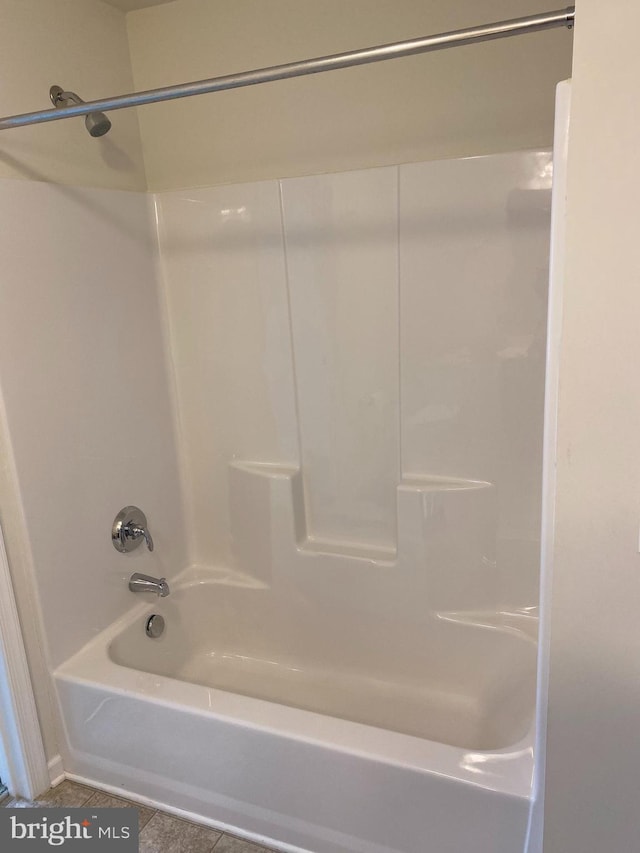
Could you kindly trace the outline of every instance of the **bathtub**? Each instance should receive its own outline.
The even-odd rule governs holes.
[[[53,674],[65,727],[64,765],[70,777],[133,796],[284,850],[341,853],[516,853],[524,852],[532,787],[536,643],[529,618],[515,614],[442,615],[419,611],[402,621],[339,600],[319,607],[295,592],[277,597],[269,587],[247,576],[190,568],[177,578],[168,599],[141,602],[64,664]],[[158,640],[146,637],[145,622],[151,613],[163,614],[167,628]]]

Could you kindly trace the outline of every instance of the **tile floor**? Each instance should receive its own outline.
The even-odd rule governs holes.
[[[183,820],[162,812],[67,780],[39,797],[34,802],[11,798],[0,801],[0,807],[18,808],[87,807],[131,807],[138,809],[140,834],[139,853],[278,853],[272,848],[268,849],[221,832]]]

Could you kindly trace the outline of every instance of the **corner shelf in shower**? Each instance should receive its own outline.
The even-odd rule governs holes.
[[[433,609],[448,611],[494,609],[498,604],[492,574],[495,568],[496,504],[495,487],[489,482],[420,475],[406,477],[396,486],[397,530],[396,547],[382,547],[376,544],[325,540],[308,534],[301,472],[298,467],[235,460],[229,465],[231,530],[234,555],[238,568],[268,584],[285,572],[294,578],[319,573],[335,573],[341,583],[363,571],[390,573],[396,584],[408,573],[420,576],[424,594],[428,595]]]

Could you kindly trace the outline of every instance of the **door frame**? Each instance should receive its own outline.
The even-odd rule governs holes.
[[[50,778],[25,648],[2,530],[0,525],[0,776],[12,795],[32,799],[49,788]]]

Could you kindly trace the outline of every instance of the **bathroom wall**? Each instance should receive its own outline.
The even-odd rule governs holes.
[[[0,0],[0,17],[3,45],[0,55],[0,78],[2,82],[0,113],[9,115],[50,108],[49,89],[53,83],[75,91],[86,100],[132,91],[133,86],[124,13],[98,0]],[[108,136],[96,140],[87,135],[81,118],[0,132],[0,176],[83,186],[140,189],[146,186],[136,110],[127,110],[112,115],[113,128]]]
[[[140,108],[139,113],[149,189],[160,190],[358,169],[389,164],[551,146],[553,135],[554,84],[570,75],[571,37],[564,29],[363,67]],[[492,0],[445,3],[435,0],[322,0],[177,0],[171,3],[128,13],[127,20],[136,89],[143,89],[237,72],[540,12],[537,0]]]
[[[448,475],[502,477],[505,487],[500,533],[513,599],[532,601],[535,572],[508,569],[535,565],[536,502],[520,502],[519,477],[535,490],[535,417],[522,427],[515,389],[528,389],[537,401],[545,235],[540,225],[540,190],[550,179],[542,160],[527,160],[523,173],[506,169],[470,185],[469,214],[477,228],[472,249],[480,269],[498,261],[499,279],[487,281],[489,304],[503,307],[498,327],[483,315],[483,333],[448,353],[444,340],[427,353],[411,314],[424,312],[428,324],[435,279],[424,282],[423,268],[458,263],[455,221],[440,250],[421,245],[421,235],[447,207],[441,174],[417,164],[415,174],[394,168],[285,182],[272,181],[160,196],[165,271],[180,391],[179,413],[191,486],[187,495],[190,545],[186,546],[163,335],[147,200],[133,191],[146,188],[136,111],[119,111],[109,136],[93,141],[79,119],[4,132],[0,141],[0,213],[3,274],[0,284],[0,388],[3,416],[0,517],[7,537],[48,756],[56,752],[46,673],[37,654],[41,642],[51,666],[62,660],[130,605],[125,580],[134,567],[170,576],[191,558],[213,564],[234,558],[228,515],[227,464],[231,458],[304,465],[309,531],[319,539],[391,549],[396,541],[393,482],[434,466],[417,448],[429,437],[444,453],[442,423],[449,419],[459,439],[477,441],[470,420],[480,418],[485,436],[494,424],[491,408],[497,400],[511,400],[501,437],[510,453],[531,453],[527,470],[498,471],[493,442],[479,446],[482,471],[463,456],[445,453]],[[551,141],[553,83],[568,73],[571,37],[561,31],[352,71],[142,109],[147,176],[152,190],[310,173],[543,145]],[[3,115],[48,107],[48,86],[57,82],[91,98],[538,11],[520,0],[474,4],[401,3],[329,2],[199,2],[183,0],[127,16],[136,77],[132,79],[123,13],[99,0],[0,0],[5,47],[1,56]],[[155,554],[118,555],[110,545],[109,528],[116,511],[130,501],[146,509],[158,544]],[[513,277],[514,252],[528,253],[528,221],[540,266],[519,292]],[[400,350],[411,361],[427,359],[431,370],[419,381],[398,372]],[[477,384],[488,393],[463,412],[456,397]],[[515,242],[482,232],[484,222],[507,227]],[[435,198],[433,210],[411,195],[413,181]],[[340,453],[328,467],[323,442],[328,434]],[[404,305],[399,303],[398,257],[405,264]],[[334,353],[323,347],[322,328],[340,342]],[[456,266],[458,275],[472,288],[476,270]],[[445,374],[455,376],[453,397],[444,394]],[[509,559],[509,541],[518,543],[519,563]],[[427,391],[439,398],[433,411],[424,401]],[[304,389],[319,378],[317,399]],[[375,456],[381,470],[360,465]],[[448,318],[456,300],[439,307]],[[400,222],[403,249],[393,233]],[[486,186],[498,177],[495,196]],[[323,272],[310,278],[310,263]],[[489,210],[478,202],[488,192]]]
[[[192,555],[199,564],[237,566],[260,575],[257,564],[243,562],[241,537],[234,536],[232,463],[259,463],[265,473],[301,469],[304,495],[301,543],[306,548],[393,561],[397,545],[397,487],[429,476],[488,481],[497,485],[498,580],[479,571],[469,586],[499,584],[504,605],[533,605],[537,596],[542,414],[551,165],[548,151],[446,161],[157,194],[161,255],[170,317],[190,506]]]
[[[94,141],[85,131],[82,119],[2,132],[0,140],[0,242],[4,267],[0,283],[0,520],[9,555],[47,756],[55,760],[57,746],[47,667],[60,661],[131,604],[125,590],[125,575],[138,560],[122,562],[109,543],[110,521],[121,506],[136,501],[145,506],[159,536],[162,556],[139,563],[155,570],[172,572],[185,562],[171,410],[169,406],[160,318],[153,261],[153,231],[148,200],[142,194],[87,190],[79,187],[145,188],[137,115],[130,110],[113,115],[113,128],[108,137]],[[52,82],[70,87],[86,98],[133,89],[123,13],[97,0],[0,0],[3,42],[0,64],[3,115],[49,107],[48,91]]]
[[[0,385],[43,617],[49,662],[54,667],[133,604],[126,581],[134,569],[171,577],[186,561],[182,531],[182,513],[160,302],[156,287],[151,203],[144,194],[75,188],[3,179],[0,185],[0,250],[4,261],[0,289]],[[152,555],[143,548],[128,556],[117,553],[111,544],[111,525],[118,510],[131,503],[145,509],[157,546]]]
[[[640,59],[637,48],[640,7],[634,0],[578,0],[568,159],[563,323],[560,371],[550,638],[550,663],[544,853],[600,853],[604,850],[637,851],[640,828],[638,797],[640,678],[640,559],[638,543],[640,512],[640,401],[638,385],[640,295],[638,225],[640,115],[629,106],[636,101]]]

